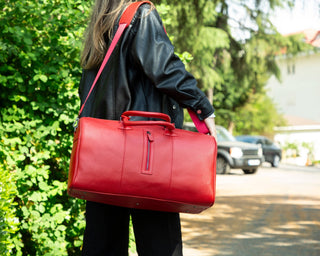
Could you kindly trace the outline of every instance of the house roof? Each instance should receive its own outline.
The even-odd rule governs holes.
[[[297,126],[314,125],[320,125],[320,122],[319,122],[312,120],[301,117],[288,115],[284,115],[285,120],[287,121],[287,125],[290,126]]]
[[[308,43],[316,47],[320,47],[320,30],[313,30],[309,29],[311,30],[306,30],[304,31],[306,42],[307,43]]]
[[[315,47],[320,47],[320,30],[312,29],[307,29],[305,30],[296,32],[285,35],[286,36],[294,35],[299,34],[304,34],[305,40],[305,42]]]
[[[287,121],[287,126],[277,127],[274,128],[275,131],[279,133],[285,133],[300,132],[298,133],[305,132],[320,132],[320,122],[315,121],[307,119],[301,117],[285,115],[286,116],[284,116]]]
[[[299,31],[283,35],[284,37],[289,36],[302,34],[304,35],[304,39],[306,43],[318,48],[320,48],[320,30],[310,29],[305,29],[307,30]],[[285,55],[287,52],[287,47],[283,47],[277,54]]]

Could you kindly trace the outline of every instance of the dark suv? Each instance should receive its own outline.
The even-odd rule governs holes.
[[[235,168],[242,169],[245,174],[251,174],[255,173],[258,169],[258,167],[262,164],[264,160],[261,146],[248,143],[242,142],[237,141],[226,129],[220,126],[216,126],[218,151],[217,158],[217,172],[222,174],[230,172],[230,168]]]
[[[217,174],[224,174],[229,173],[231,168],[242,169],[245,174],[251,174],[255,173],[258,169],[258,167],[262,164],[264,160],[261,146],[237,141],[224,127],[216,125],[217,137],[217,145],[218,149],[217,156],[217,165],[216,170]],[[187,123],[184,125],[184,129],[195,131],[197,130],[192,123]]]
[[[278,167],[282,157],[282,152],[281,148],[269,139],[263,136],[262,136],[261,136],[241,135],[243,136],[238,136],[235,138],[239,141],[256,144],[261,145],[263,152],[264,157],[266,162],[270,162],[273,167]]]

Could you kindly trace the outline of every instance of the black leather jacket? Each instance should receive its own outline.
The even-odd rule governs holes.
[[[119,120],[120,116],[124,111],[131,110],[158,112],[169,114],[176,127],[181,128],[183,121],[183,114],[182,107],[190,108],[197,113],[201,121],[215,111],[203,92],[197,88],[197,83],[193,76],[186,71],[184,66],[180,59],[174,54],[174,49],[164,30],[162,22],[156,10],[150,11],[150,4],[143,4],[138,10],[130,25],[124,32],[110,58],[85,106],[81,116],[87,116],[105,119]],[[98,70],[83,70],[82,77],[79,88],[79,93],[82,105],[86,97]],[[132,120],[136,120],[140,118],[132,118]]]

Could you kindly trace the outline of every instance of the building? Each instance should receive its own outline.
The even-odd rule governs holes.
[[[283,55],[278,58],[278,64],[281,71],[282,80],[280,83],[275,77],[271,77],[267,85],[268,94],[274,101],[280,113],[283,113],[287,121],[287,127],[279,127],[275,128],[276,134],[274,139],[280,143],[282,147],[286,149],[285,155],[287,155],[286,161],[301,165],[308,165],[315,160],[320,160],[320,49],[315,51],[300,54],[294,57]],[[302,32],[304,33],[306,42],[316,47],[320,47],[320,35],[320,31],[312,30],[307,30]]]

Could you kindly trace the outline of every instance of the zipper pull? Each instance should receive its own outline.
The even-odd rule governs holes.
[[[149,142],[153,142],[154,140],[154,139],[150,131],[147,131],[147,137]]]

